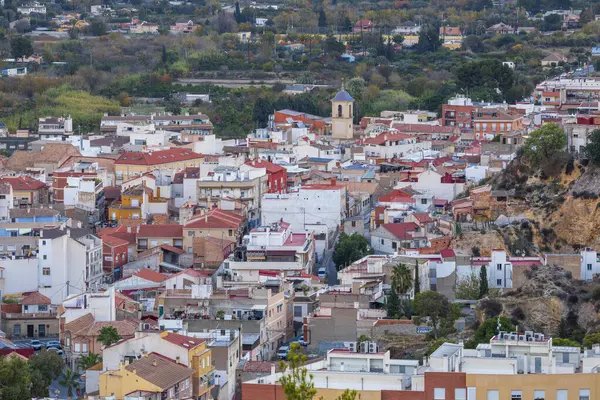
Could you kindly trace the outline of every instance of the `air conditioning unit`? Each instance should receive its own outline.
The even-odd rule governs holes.
[[[367,353],[368,351],[368,343],[366,342],[361,342],[360,345],[360,352],[363,353]]]
[[[357,352],[357,343],[355,342],[349,342],[347,346],[350,352]]]
[[[377,353],[377,344],[374,342],[369,342],[368,345],[369,353]]]

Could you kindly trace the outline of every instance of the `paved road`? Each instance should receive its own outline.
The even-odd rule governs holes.
[[[21,339],[17,340],[13,340],[11,341],[15,344],[17,348],[22,348],[20,349],[26,348],[30,348],[32,344],[30,344],[32,339]],[[50,341],[57,341],[59,337],[54,337],[56,338],[47,338],[39,339],[41,343],[46,343]]]

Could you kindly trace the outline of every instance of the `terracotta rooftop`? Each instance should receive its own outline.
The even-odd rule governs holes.
[[[47,186],[46,184],[36,179],[32,178],[28,176],[24,176],[10,177],[7,176],[0,178],[0,183],[4,183],[8,184],[12,187],[13,191],[17,191],[38,190]]]
[[[193,349],[206,342],[204,340],[171,332],[170,332],[163,336],[162,335],[162,339],[166,341],[181,347],[188,349]]]
[[[183,161],[190,160],[194,160],[203,159],[202,155],[187,149],[171,148],[173,149],[149,152],[124,152],[114,164],[127,165],[157,165]]]
[[[152,270],[148,268],[144,268],[134,274],[133,275],[142,279],[150,281],[157,283],[161,283],[165,281],[168,277],[165,275],[158,272]]]
[[[136,375],[150,383],[162,389],[163,391],[191,377],[196,371],[165,357],[155,353],[152,353],[147,356],[140,359],[128,365],[125,369],[131,372],[135,371]]]
[[[27,293],[23,298],[20,303],[22,305],[49,305],[51,304],[51,300],[47,297],[36,291],[36,292]]]
[[[401,133],[384,133],[379,134],[376,138],[368,138],[364,140],[364,144],[379,145],[383,145],[388,142],[395,141],[399,141],[413,138],[414,137]]]
[[[399,239],[404,240],[408,240],[414,237],[408,234],[419,229],[417,224],[410,222],[408,223],[390,223],[382,225],[386,230]]]
[[[103,244],[105,244],[111,247],[114,247],[122,245],[127,245],[130,243],[126,240],[122,239],[115,236],[108,235],[104,235],[103,237],[102,235],[102,240]]]
[[[34,167],[36,163],[60,163],[72,156],[81,156],[80,152],[73,145],[65,143],[49,143],[44,146],[42,150],[37,152],[25,151],[18,150],[14,152],[8,160],[6,167],[11,170],[22,171],[29,167]]]
[[[202,215],[196,215],[192,217],[192,219],[187,222],[184,227],[186,229],[196,229],[200,228],[207,229],[213,228],[220,229],[238,229],[244,219],[244,217],[233,212],[217,209],[213,209]]]

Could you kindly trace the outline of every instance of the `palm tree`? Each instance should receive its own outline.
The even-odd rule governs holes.
[[[409,291],[412,286],[413,281],[412,274],[409,268],[404,264],[400,263],[393,267],[391,273],[391,284],[395,287],[397,292],[404,295]]]
[[[89,354],[82,356],[79,360],[79,364],[80,368],[84,371],[88,369],[102,361],[101,357],[97,354],[93,353],[89,353]]]
[[[70,400],[73,396],[73,389],[79,388],[79,384],[78,380],[80,375],[76,373],[69,369],[67,369],[62,372],[59,383],[61,385],[67,387],[68,393],[68,397]]]

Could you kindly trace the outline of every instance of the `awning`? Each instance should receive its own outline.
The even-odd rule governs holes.
[[[251,308],[251,310],[260,311],[264,311],[267,307],[266,305],[253,305]]]

